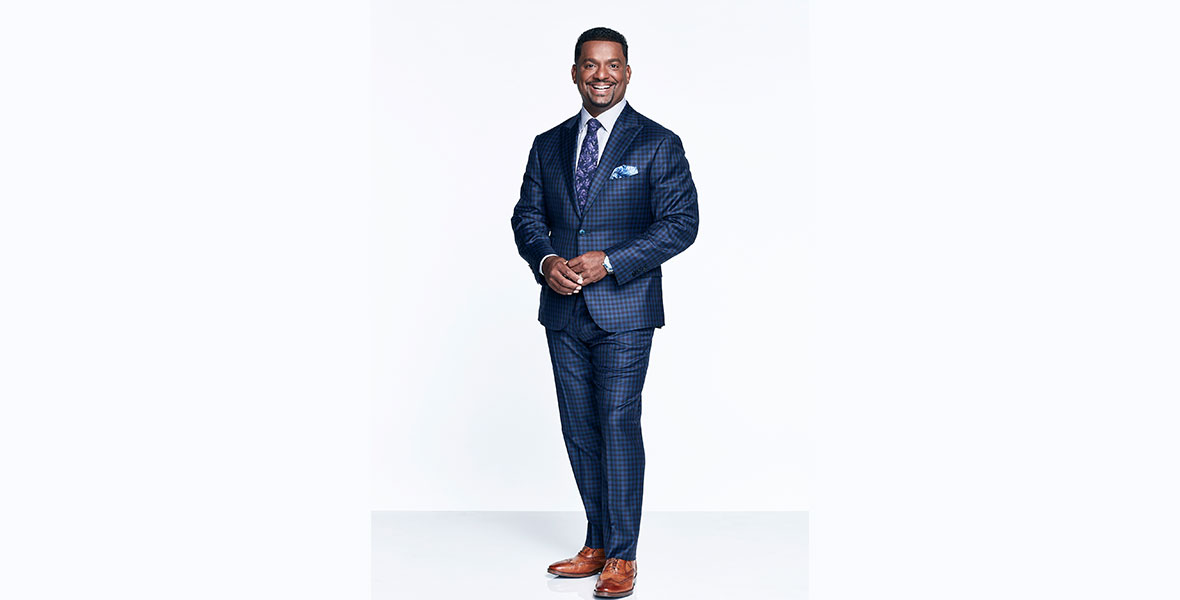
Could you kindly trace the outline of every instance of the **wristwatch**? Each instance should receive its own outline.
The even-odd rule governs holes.
[[[610,262],[609,257],[604,255],[603,265],[606,270],[608,274],[613,274],[613,269]]]

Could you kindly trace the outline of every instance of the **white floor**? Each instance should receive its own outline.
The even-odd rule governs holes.
[[[593,600],[594,577],[579,579],[557,579],[545,571],[550,562],[576,554],[585,539],[584,514],[568,512],[373,512],[372,517],[373,599],[498,599]],[[642,520],[637,559],[638,575],[633,598],[655,600],[719,599],[723,600],[806,599],[808,590],[808,514],[804,512],[645,512]]]

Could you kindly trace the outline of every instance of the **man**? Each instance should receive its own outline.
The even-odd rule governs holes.
[[[631,77],[625,37],[609,28],[594,28],[583,33],[577,40],[571,76],[583,100],[580,114],[534,138],[518,202],[511,221],[520,255],[526,260],[541,289],[539,320],[546,328],[564,439],[588,521],[585,546],[575,557],[551,564],[548,572],[561,577],[585,577],[601,573],[594,591],[599,597],[624,597],[633,592],[645,460],[640,429],[641,397],[654,329],[664,325],[660,265],[694,243],[698,222],[697,195],[679,137],[632,109],[623,98]]]

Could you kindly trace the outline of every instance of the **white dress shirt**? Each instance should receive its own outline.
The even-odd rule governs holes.
[[[597,117],[592,117],[584,107],[581,110],[579,127],[576,145],[576,153],[574,167],[576,174],[576,167],[580,158],[581,150],[587,130],[587,123],[592,118],[596,118],[601,126],[597,131],[598,145],[598,156],[594,158],[596,164],[600,160],[605,147],[616,122],[627,102],[624,98],[617,104],[601,114]]]
[[[601,157],[610,135],[619,116],[626,105],[627,101],[623,98],[619,103],[602,113],[597,117],[592,117],[584,107],[581,110],[578,134],[576,140],[574,169],[576,177],[577,165],[580,159],[580,155],[587,129],[587,123],[592,118],[596,118],[601,125],[597,131],[598,145],[598,154],[595,158],[596,165]],[[550,253],[541,259],[539,267],[539,271],[544,275],[541,267],[549,256],[558,256]],[[603,261],[609,268],[609,256]]]

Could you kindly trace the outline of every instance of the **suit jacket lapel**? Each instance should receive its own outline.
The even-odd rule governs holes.
[[[607,143],[597,167],[592,176],[591,186],[589,190],[586,205],[581,214],[588,212],[607,179],[641,128],[629,102],[624,108],[616,122],[614,131],[611,130]]]
[[[576,155],[575,148],[577,141],[578,128],[580,121],[580,111],[572,120],[566,123],[561,132],[560,149],[561,147],[560,161],[563,166],[562,173],[568,198],[576,214],[578,213],[574,187],[574,172],[576,168]]]

